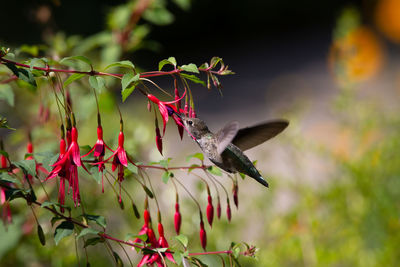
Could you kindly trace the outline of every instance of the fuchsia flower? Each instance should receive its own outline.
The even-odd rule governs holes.
[[[181,214],[179,209],[179,205],[178,201],[175,205],[175,209],[176,211],[174,217],[174,224],[175,230],[177,234],[178,235],[179,235],[181,226]]]
[[[121,198],[121,183],[124,179],[124,167],[127,167],[128,165],[127,157],[126,152],[124,148],[124,134],[121,128],[118,138],[118,146],[117,148],[109,158],[103,161],[93,164],[98,165],[103,164],[107,162],[112,158],[113,158],[112,165],[112,169],[113,173],[117,168],[118,170],[118,180],[120,189],[119,202],[121,203],[122,199]]]
[[[12,223],[12,216],[10,207],[9,203],[6,198],[6,189],[2,187],[0,187],[0,204],[2,204],[2,219],[4,224],[8,223]],[[1,168],[7,168],[7,158],[3,155],[0,156],[1,160]]]
[[[71,187],[72,189],[73,200],[75,205],[76,206],[80,204],[80,198],[79,187],[78,172],[77,167],[82,166],[89,174],[89,172],[83,164],[80,157],[80,153],[79,146],[77,142],[78,136],[78,132],[75,126],[70,130],[72,131],[67,131],[67,141],[69,145],[66,151],[66,145],[64,139],[60,139],[60,154],[57,161],[52,166],[54,167],[46,179],[46,181],[57,176],[60,176],[59,203],[64,206],[65,200],[65,180],[67,180],[69,184],[68,192]],[[61,211],[64,212],[64,210],[61,206]]]
[[[182,96],[183,97],[177,98],[173,101],[166,102],[162,101],[161,101],[153,95],[152,94],[148,94],[147,96],[150,101],[158,105],[159,110],[163,121],[163,136],[165,135],[166,123],[168,122],[169,116],[172,116],[173,111],[176,112],[178,111],[176,107],[177,106],[171,105],[178,102],[185,96],[186,92],[186,90]]]
[[[214,208],[212,203],[212,199],[211,195],[208,195],[208,203],[206,211],[207,219],[210,226],[212,227],[213,220],[214,216]]]
[[[99,162],[98,167],[98,171],[102,173],[102,193],[104,193],[104,189],[103,172],[105,168],[105,166],[103,162],[106,148],[113,153],[114,151],[108,147],[105,143],[103,139],[103,130],[101,125],[100,124],[97,128],[97,140],[95,144],[90,151],[86,154],[82,156],[82,158],[87,156],[93,152],[93,156],[95,157],[97,162]]]

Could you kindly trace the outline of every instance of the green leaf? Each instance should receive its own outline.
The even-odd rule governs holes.
[[[72,234],[73,233],[74,225],[72,222],[67,221],[63,221],[55,230],[54,237],[54,239],[57,246],[60,241],[60,240]]]
[[[94,215],[84,214],[83,216],[88,220],[94,221],[95,222],[100,226],[104,228],[106,228],[106,221],[104,217],[99,215]]]
[[[191,165],[190,166],[188,170],[188,174],[189,173],[193,170],[201,166],[197,164],[193,164]]]
[[[132,72],[128,72],[130,73],[126,73],[122,78],[121,85],[122,83],[122,90],[123,90],[129,86],[132,83],[139,81],[140,75],[141,74],[136,74],[136,75]]]
[[[44,246],[45,246],[46,242],[45,236],[42,228],[40,224],[38,224],[37,227],[38,236],[41,244]]]
[[[146,193],[150,198],[154,198],[154,196],[152,192],[151,191],[147,186],[143,185],[143,188]]]
[[[168,182],[170,177],[172,177],[175,175],[171,172],[167,171],[165,171],[162,176],[162,180],[166,185]]]
[[[93,238],[87,239],[84,244],[84,248],[86,248],[86,247],[91,245],[95,245],[100,242],[104,242],[104,239],[101,237],[95,237]]]
[[[194,75],[184,73],[180,73],[181,77],[184,77],[182,78],[187,79],[195,83],[200,84],[204,86],[206,86],[205,82],[203,81],[198,77]]]
[[[2,155],[7,158],[9,158],[9,154],[5,151],[4,150],[0,150],[0,155]]]
[[[64,219],[62,217],[58,217],[56,216],[52,218],[51,221],[51,225],[54,226],[54,224],[58,221]]]
[[[16,184],[21,185],[20,181],[6,172],[0,174],[0,181],[8,183],[12,183]]]
[[[8,190],[7,188],[6,195],[6,199],[9,201],[11,201],[15,199],[24,197],[25,193],[23,190],[19,189],[9,188]]]
[[[210,66],[212,66],[212,68],[216,67],[216,65],[220,62],[223,64],[222,58],[218,57],[213,57],[210,62]]]
[[[182,10],[187,11],[190,9],[191,4],[191,0],[173,0],[174,3],[182,9]]]
[[[188,237],[182,234],[179,235],[174,237],[174,238],[182,244],[182,246],[186,248],[188,244]]]
[[[66,57],[60,60],[59,64],[63,64],[66,62],[64,61],[74,60],[83,62],[90,66],[92,69],[92,64],[90,60],[86,57],[85,56],[81,56],[77,55],[79,56],[74,56]]]
[[[91,234],[97,235],[99,232],[99,231],[92,228],[85,228],[79,233],[80,234],[76,237],[79,238],[86,235]]]
[[[20,79],[28,83],[34,87],[35,89],[37,86],[37,84],[31,71],[26,69],[21,68],[17,68],[14,64],[10,63],[5,63],[6,66]]]
[[[0,100],[5,100],[12,108],[14,105],[14,93],[11,86],[8,84],[0,84]]]
[[[71,75],[64,81],[63,85],[64,89],[66,87],[73,82],[80,79],[85,76],[86,76],[85,74],[75,73]]]
[[[154,24],[162,26],[163,25],[167,25],[173,22],[174,20],[174,15],[166,9],[161,7],[154,7],[156,8],[146,9],[146,10],[143,14],[143,18],[148,21]]]
[[[16,162],[12,162],[12,164],[16,166],[21,169],[22,169],[23,172],[31,175],[35,177],[36,175],[36,164],[34,160],[23,160]]]
[[[32,59],[31,59],[29,64],[31,72],[32,70],[33,72],[34,67],[45,67],[45,63],[43,59],[38,58],[34,58]],[[39,63],[41,64],[38,64]]]
[[[222,172],[221,171],[218,167],[214,166],[211,166],[206,169],[210,172],[210,173],[218,176],[222,176]]]
[[[106,90],[105,83],[106,85],[105,79],[103,77],[97,76],[90,76],[89,79],[89,84],[100,93],[104,90]]]
[[[198,67],[193,63],[191,63],[187,65],[182,65],[180,68],[183,70],[188,72],[199,73]]]
[[[38,56],[39,52],[39,47],[36,45],[22,45],[19,49],[20,52],[23,52],[31,55],[35,57]]]
[[[125,89],[123,89],[121,93],[122,97],[122,100],[124,103],[127,98],[128,97],[129,97],[136,87],[136,84],[134,84],[134,85]]]
[[[191,158],[196,158],[200,160],[201,161],[205,160],[204,159],[204,155],[201,153],[197,153],[190,155],[186,157],[186,160],[187,162],[190,161]]]
[[[135,69],[135,67],[133,63],[131,61],[127,60],[123,60],[123,61],[116,62],[109,65],[104,69],[107,70],[108,68],[117,67],[127,68],[131,69]]]
[[[132,163],[128,162],[128,167],[127,165],[128,170],[135,174],[138,174],[138,170],[137,166],[133,165]]]
[[[176,67],[177,63],[175,58],[174,57],[170,57],[167,59],[165,59],[159,62],[159,71],[161,71],[164,66],[167,65],[174,65],[172,66]]]
[[[244,174],[240,172],[239,173],[240,177],[243,179],[245,179],[245,174]]]
[[[147,234],[140,235],[129,233],[125,235],[124,241],[127,242],[129,240],[135,239],[137,238],[145,242],[146,242],[148,238]]]

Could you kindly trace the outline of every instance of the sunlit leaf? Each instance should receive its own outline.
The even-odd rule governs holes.
[[[198,160],[203,161],[204,159],[204,155],[201,153],[196,153],[191,155],[190,155],[186,157],[186,161],[190,161],[190,159],[195,158],[200,159]]]
[[[207,172],[208,170],[211,174],[219,176],[222,176],[222,172],[221,171],[218,167],[214,166],[211,166],[207,168]]]
[[[105,70],[109,68],[116,67],[120,67],[124,68],[135,69],[135,67],[133,63],[131,61],[127,60],[123,60],[123,61],[116,62],[109,65],[105,68]]]
[[[200,79],[200,78],[195,75],[188,74],[184,73],[180,73],[180,76],[195,83],[202,84],[200,85],[206,86],[205,82]]]
[[[97,76],[90,76],[89,79],[89,84],[100,93],[104,90],[106,90],[105,83],[106,85],[105,79],[103,77]]]
[[[188,72],[199,73],[199,71],[196,65],[192,63],[191,63],[187,65],[182,65],[180,68],[183,70]]]
[[[54,235],[54,238],[56,245],[64,238],[72,234],[73,233],[74,225],[72,222],[67,221],[63,221],[61,224],[56,227]]]
[[[59,63],[61,64],[65,64],[66,61],[74,60],[83,62],[90,66],[91,67],[92,67],[92,63],[91,62],[88,58],[84,56],[81,56],[77,55],[79,56],[74,56],[66,57],[62,59],[61,59]]]
[[[179,235],[174,237],[174,238],[182,244],[182,246],[186,248],[188,244],[188,237],[182,234]]]

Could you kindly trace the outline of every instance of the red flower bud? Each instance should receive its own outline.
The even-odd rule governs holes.
[[[147,106],[148,111],[151,112],[151,105],[150,101],[148,101]]]
[[[1,168],[6,168],[7,166],[7,158],[3,155],[1,155]]]
[[[150,214],[148,210],[146,209],[145,208],[143,215],[146,227],[147,225],[148,227],[150,220]]]
[[[227,203],[227,212],[226,210],[227,214],[227,217],[230,222],[231,220],[231,210],[229,200]]]
[[[176,203],[175,205],[175,209],[176,211],[174,217],[174,224],[177,235],[178,234],[179,236],[181,224],[181,214],[179,208],[179,203]]]
[[[157,247],[157,242],[154,232],[152,228],[148,228],[147,231],[148,240],[146,241],[149,243],[154,247]]]
[[[208,195],[208,203],[206,212],[207,216],[207,219],[210,226],[212,227],[212,225],[214,214],[214,208],[212,203],[212,199],[211,195]]]
[[[163,145],[162,147],[162,139],[159,128],[157,126],[156,128],[156,144],[159,151],[162,156]]]
[[[220,200],[218,197],[217,208],[217,216],[219,220],[221,216],[221,207]]]
[[[202,248],[205,250],[207,243],[207,239],[206,232],[204,228],[204,224],[202,220],[200,223],[200,239]]]
[[[164,231],[162,223],[159,222],[158,225],[158,232],[160,237],[164,237]]]

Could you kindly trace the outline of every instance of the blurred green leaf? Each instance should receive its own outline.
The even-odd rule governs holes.
[[[138,174],[138,170],[137,166],[133,165],[132,163],[128,162],[128,167],[127,167],[129,171],[130,171],[135,174]]]
[[[100,237],[93,237],[95,238],[90,238],[85,241],[84,245],[85,249],[87,246],[93,245],[91,246],[98,244],[96,243],[102,242],[100,243],[104,242],[104,239]]]
[[[13,162],[11,163],[21,169],[26,173],[33,176],[34,178],[36,175],[36,164],[34,160],[20,160],[22,161]]]
[[[183,10],[186,11],[188,11],[191,6],[191,0],[173,0],[173,2]]]
[[[100,215],[94,215],[84,214],[83,216],[88,220],[96,222],[98,225],[104,228],[106,228],[106,221],[104,217]]]
[[[77,237],[78,238],[80,238],[86,235],[91,234],[97,235],[99,232],[99,231],[92,228],[86,228],[82,229],[82,230]]]
[[[56,227],[54,235],[54,238],[56,245],[64,238],[72,234],[73,233],[74,225],[72,222],[67,221],[63,221],[61,224]]]
[[[204,155],[201,153],[197,153],[190,155],[186,157],[186,160],[187,162],[191,160],[189,159],[195,158],[200,159],[198,160],[203,161],[204,159]]]
[[[184,73],[180,73],[180,76],[195,83],[200,84],[204,86],[206,86],[205,82],[200,79],[200,78],[195,75],[188,74]]]
[[[187,65],[182,65],[180,68],[183,70],[188,72],[199,73],[199,71],[196,65],[192,63],[191,63]]]
[[[166,184],[168,183],[169,179],[169,178],[174,176],[172,172],[166,171],[165,171],[162,176],[162,181]]]
[[[108,68],[117,67],[128,68],[134,70],[135,68],[134,64],[130,61],[128,60],[124,60],[122,61],[116,62],[109,65],[104,69],[107,70]]]
[[[182,244],[182,246],[186,248],[188,244],[188,237],[182,234],[179,235],[174,237],[174,238]]]
[[[143,18],[148,21],[154,24],[162,26],[167,25],[173,22],[174,20],[174,15],[165,8],[161,7],[155,7],[157,8],[146,9],[146,10],[143,14]]]
[[[18,78],[26,82],[36,88],[37,86],[36,79],[35,81],[34,76],[31,71],[23,68],[19,68],[14,65],[15,64],[9,63],[4,63]]]
[[[176,67],[177,63],[175,58],[174,57],[170,57],[167,59],[165,59],[159,62],[159,71],[161,71],[164,66],[167,65],[174,65],[172,66]]]
[[[148,238],[147,234],[141,235],[134,234],[130,233],[129,233],[125,235],[124,241],[126,242],[130,240],[138,238],[139,239],[145,242],[146,242]]]
[[[86,76],[85,74],[75,73],[71,75],[64,81],[63,85],[64,89],[66,87],[73,82],[80,79],[85,76]]]
[[[218,167],[214,166],[211,166],[207,168],[207,172],[208,170],[211,174],[219,176],[222,176],[222,172],[221,171]]]
[[[100,93],[104,90],[106,90],[106,86],[105,88],[106,83],[104,78],[99,76],[90,76],[89,79],[89,83],[91,86],[92,87],[97,90],[98,93]]]
[[[0,173],[0,180],[1,182],[12,183],[19,185],[21,185],[20,181],[6,172],[2,173]]]
[[[90,173],[92,174],[91,177],[94,178],[95,181],[99,184],[101,183],[102,175],[102,173],[98,171],[98,166],[94,166],[90,168]]]
[[[74,56],[66,57],[60,60],[59,62],[60,64],[64,64],[68,61],[74,60],[76,61],[80,61],[86,63],[91,69],[92,67],[92,63],[88,58],[84,56],[81,56],[77,55],[79,56]]]

